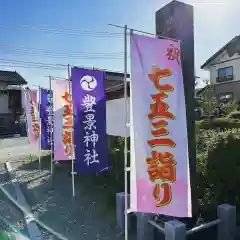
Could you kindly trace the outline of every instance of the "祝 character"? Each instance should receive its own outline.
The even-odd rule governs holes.
[[[180,56],[181,58],[180,53],[180,49],[176,47],[172,44],[171,43],[169,48],[167,48],[167,51],[166,55],[168,58],[168,60],[176,60],[179,65],[180,65]]]

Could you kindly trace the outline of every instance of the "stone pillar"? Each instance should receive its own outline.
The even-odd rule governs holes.
[[[177,220],[172,220],[165,223],[165,240],[186,240],[186,228],[185,224]]]
[[[116,219],[117,225],[123,232],[125,228],[125,213],[124,215],[125,209],[125,193],[123,192],[119,193],[116,193]],[[130,229],[130,214],[128,214],[128,229]],[[128,196],[128,202],[129,204],[130,197],[129,193]]]
[[[221,221],[218,226],[218,240],[233,240],[235,239],[236,223],[236,207],[228,204],[223,204],[218,206],[218,217]]]
[[[154,227],[148,223],[148,221],[153,219],[153,215],[152,214],[142,213],[138,212],[137,214],[136,212],[137,218],[137,240],[154,240]]]

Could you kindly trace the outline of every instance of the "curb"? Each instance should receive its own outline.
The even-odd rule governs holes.
[[[31,213],[31,209],[26,200],[23,193],[17,180],[14,176],[12,167],[10,163],[11,162],[6,162],[5,165],[7,171],[9,175],[11,181],[14,187],[17,199],[16,198],[17,203],[23,207],[29,214],[28,213],[28,215],[24,213],[24,217],[27,228],[30,238],[30,239],[35,240],[42,240],[42,234],[39,229],[32,214],[30,214]]]

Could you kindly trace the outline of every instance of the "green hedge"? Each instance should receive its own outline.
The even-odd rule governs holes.
[[[224,203],[233,204],[240,207],[240,153],[239,148],[240,144],[240,140],[235,131],[218,132],[209,130],[208,131],[204,131],[197,135],[197,198],[198,196],[200,215],[205,219],[212,219],[215,217],[217,205]]]
[[[206,119],[199,121],[195,121],[197,130],[204,129],[213,129],[217,128],[224,129],[230,128],[228,129],[235,128],[240,128],[240,120],[238,119],[233,119],[225,117],[226,118],[220,118]]]
[[[236,111],[232,111],[229,115],[229,118],[236,119],[240,119],[240,111],[234,110]]]
[[[239,152],[240,144],[239,133],[238,129],[233,129],[222,131],[210,130],[201,130],[196,137],[197,159],[197,188],[196,192],[199,206],[199,218],[202,218],[207,221],[215,218],[217,205],[224,203],[229,203],[240,207],[240,150]],[[109,154],[111,170],[110,171],[97,176],[94,181],[98,184],[105,184],[109,194],[109,206],[115,206],[115,196],[116,192],[124,191],[124,138],[112,138],[111,140],[111,149]],[[128,141],[128,148],[130,147]]]
[[[230,130],[226,130],[221,132],[213,130],[203,130],[198,133],[196,138],[197,158],[197,188],[196,192],[199,206],[199,218],[202,218],[206,220],[214,219],[216,216],[216,211],[217,205],[224,203],[229,203],[240,207],[240,150],[239,152],[240,142],[239,133],[238,129],[234,129]],[[110,154],[110,159],[111,171],[97,177],[98,184],[105,183],[109,191],[109,204],[114,205],[115,203],[115,193],[124,190],[124,142],[123,138],[113,138]]]
[[[214,219],[216,216],[216,211],[217,205],[224,203],[229,203],[240,207],[240,153],[239,149],[240,145],[239,133],[238,129],[232,129],[230,130],[221,131],[211,130],[201,130],[196,137],[197,159],[197,188],[196,192],[199,206],[199,218],[206,220]],[[124,138],[112,138],[111,144],[110,159],[111,171],[101,174],[95,179],[98,185],[99,184],[105,183],[109,193],[109,206],[115,204],[115,196],[116,192],[124,191]]]

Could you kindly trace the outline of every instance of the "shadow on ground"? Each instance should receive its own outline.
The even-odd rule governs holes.
[[[118,192],[118,189],[109,189],[105,183],[102,183],[102,176],[92,175],[83,175],[75,177],[75,198],[72,197],[71,162],[65,162],[55,165],[53,177],[49,173],[50,166],[49,157],[45,157],[42,161],[42,166],[41,171],[38,170],[39,166],[38,161],[34,161],[29,163],[18,164],[12,164],[14,169],[16,169],[15,174],[21,185],[23,191],[34,215],[47,225],[59,233],[64,235],[68,239],[72,240],[77,239],[85,240],[102,239],[110,240],[117,239],[124,239],[124,234],[116,226],[115,207],[111,199],[109,201],[109,192]],[[131,234],[130,239],[136,239]],[[96,183],[99,177],[99,184]]]

